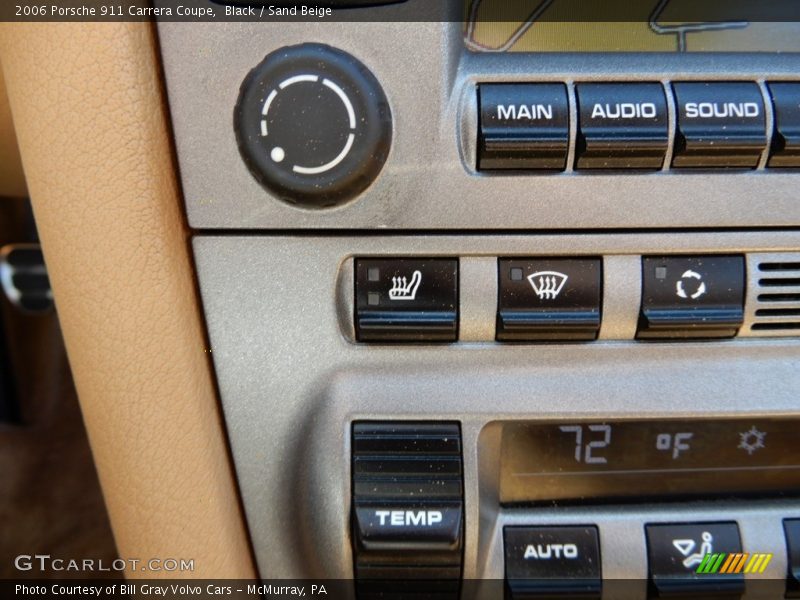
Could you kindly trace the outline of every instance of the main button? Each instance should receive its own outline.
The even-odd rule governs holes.
[[[744,311],[745,264],[742,256],[709,255],[705,256],[686,256],[644,257],[642,263],[643,289],[638,338],[716,338],[733,337],[742,323]]]
[[[507,590],[511,599],[563,598],[599,599],[601,595],[602,581],[598,529],[593,526],[527,527],[510,526],[504,528],[505,573]]]
[[[577,84],[576,91],[579,114],[579,123],[577,147],[577,169],[659,169],[663,165],[668,143],[668,116],[666,99],[663,86],[657,83],[610,83],[606,84]]]
[[[558,340],[575,341],[592,340],[596,338],[601,323],[601,258],[586,258],[574,259],[558,258],[548,259],[532,258],[516,259],[504,258],[499,260],[499,295],[497,325],[497,339],[503,341],[554,341]]]
[[[733,82],[711,83],[687,82],[673,84],[677,104],[678,120],[673,162],[673,167],[726,167],[755,168],[766,146],[766,121],[762,95],[759,86],[752,82]]]
[[[535,169],[564,170],[566,162],[569,133],[569,111],[566,87],[562,84],[480,84],[479,89],[480,133],[478,159],[478,169]]]
[[[458,290],[458,259],[406,259],[359,259],[355,260],[356,282],[356,318],[357,340],[362,341],[416,341],[451,342],[457,340]]]
[[[775,128],[772,141],[772,153],[768,163],[768,167],[800,167],[800,83],[770,83],[769,88],[772,98],[775,117]]]
[[[649,598],[678,597],[706,597],[710,595],[716,600],[739,598],[745,589],[744,576],[735,569],[729,569],[733,560],[741,560],[743,555],[738,526],[734,523],[700,523],[696,524],[651,524],[646,526],[649,578]],[[731,561],[723,568],[727,559]]]
[[[800,598],[800,519],[784,520],[784,528],[785,532],[789,567],[786,598]]]

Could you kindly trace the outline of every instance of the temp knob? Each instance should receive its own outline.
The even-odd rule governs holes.
[[[355,197],[370,185],[381,171],[389,152],[392,134],[391,112],[383,90],[374,75],[360,62],[349,54],[326,45],[308,43],[283,48],[271,53],[249,73],[242,85],[234,116],[235,131],[240,152],[251,173],[262,185],[283,201],[309,208],[322,208],[340,204]]]

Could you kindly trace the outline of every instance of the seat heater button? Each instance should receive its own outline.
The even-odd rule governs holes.
[[[356,295],[356,317],[357,339],[361,341],[454,342],[457,338],[458,312],[458,259],[447,259],[388,258],[384,259],[355,259]]]

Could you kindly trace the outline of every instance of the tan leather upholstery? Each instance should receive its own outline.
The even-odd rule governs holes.
[[[21,161],[18,150],[16,136],[14,131],[10,108],[5,89],[4,79],[0,70],[0,196],[16,198],[22,198],[27,196],[27,191]]]
[[[25,171],[77,389],[121,557],[194,559],[195,572],[180,574],[187,577],[253,577],[254,571],[211,377],[170,144],[151,24],[137,23],[4,24],[0,30],[0,52]],[[130,576],[176,575],[138,571]]]

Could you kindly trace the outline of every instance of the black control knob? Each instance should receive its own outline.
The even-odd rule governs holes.
[[[311,208],[320,208],[337,205],[358,195],[377,177],[389,153],[392,134],[391,111],[379,82],[364,65],[345,52],[325,45],[309,43],[282,48],[270,54],[250,72],[242,85],[234,116],[235,130],[240,151],[249,169],[258,181],[282,200]]]

